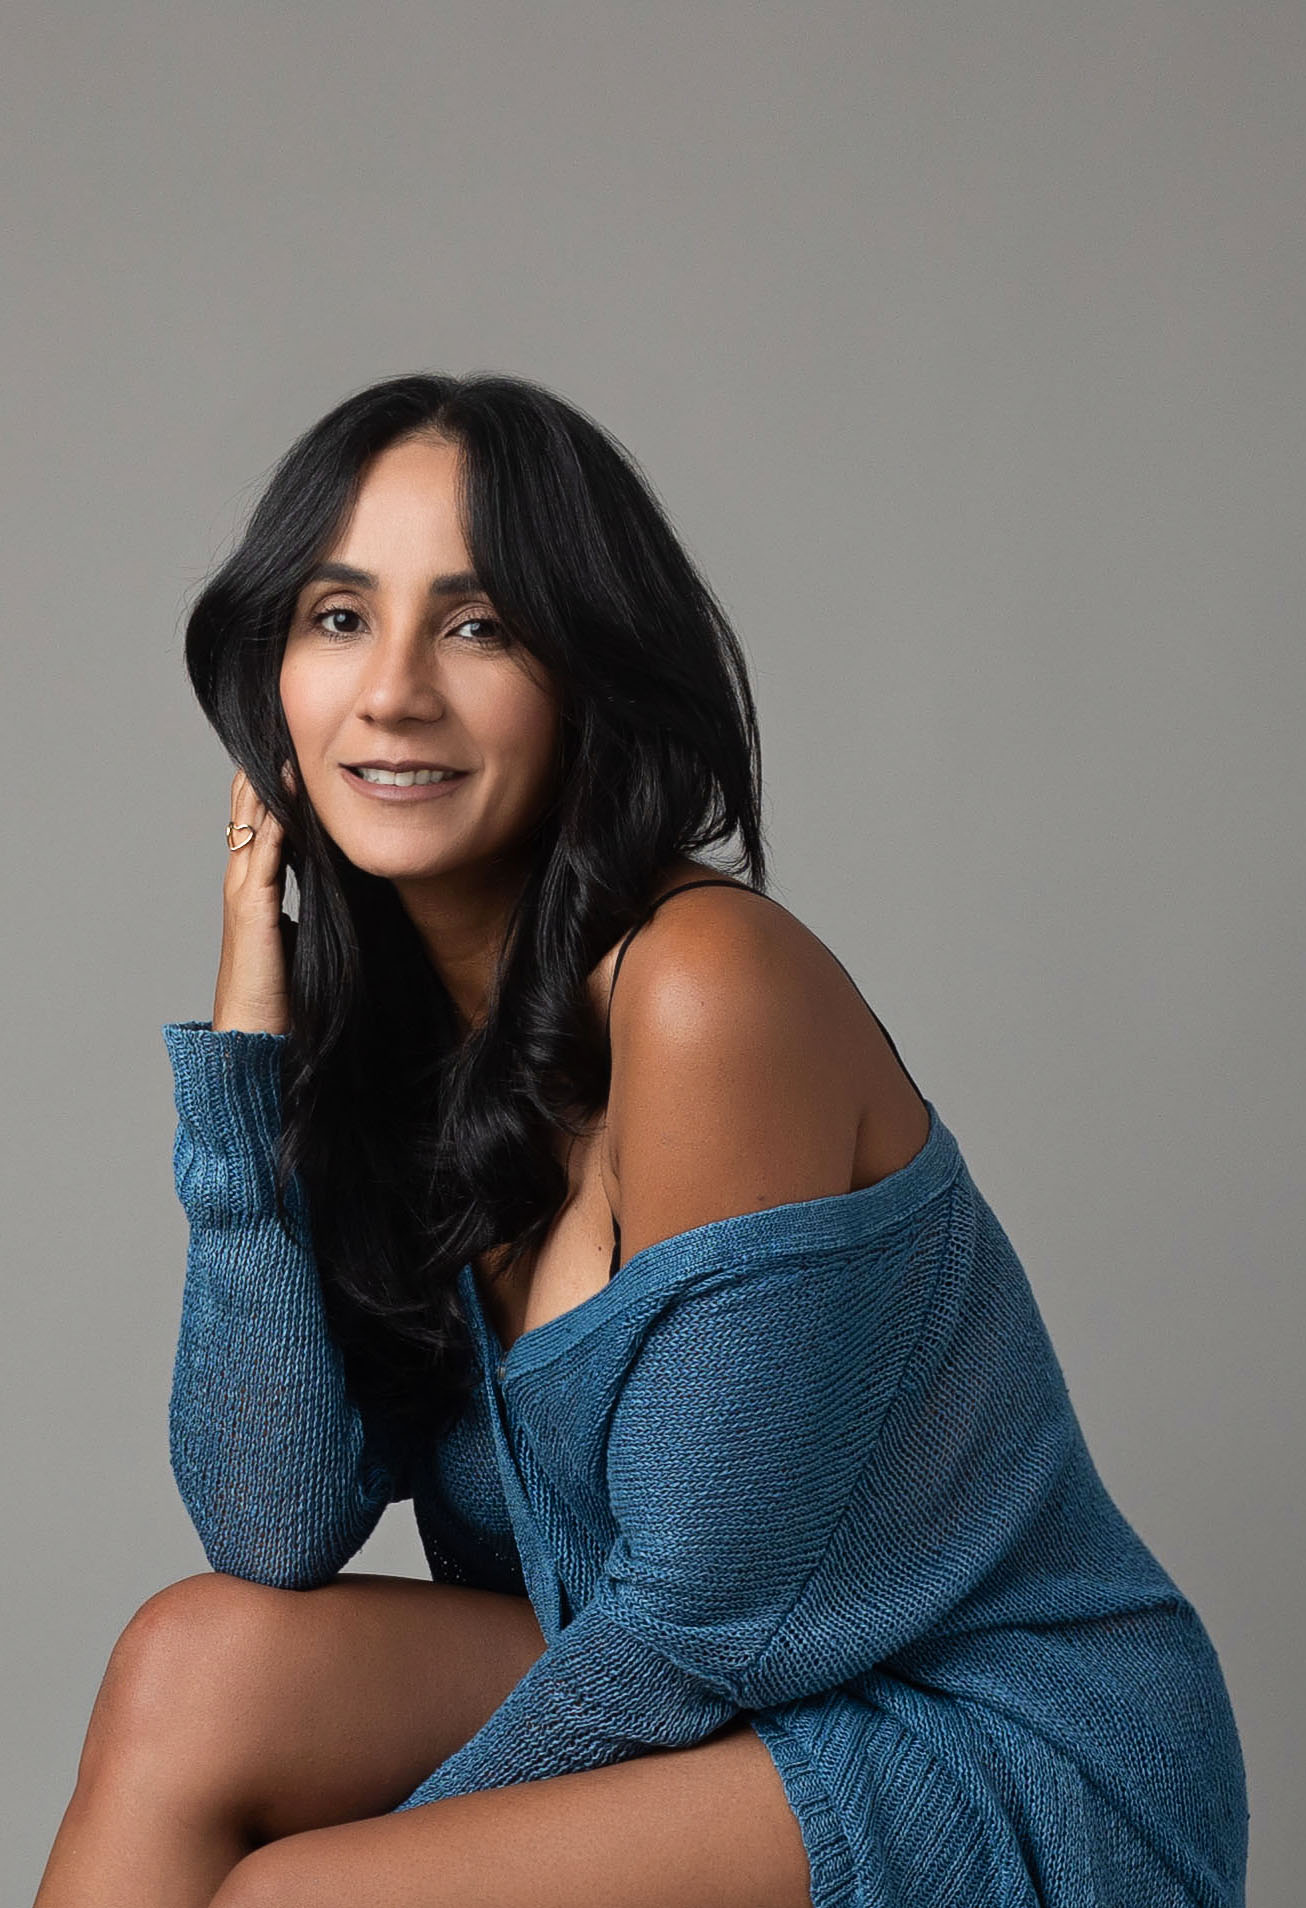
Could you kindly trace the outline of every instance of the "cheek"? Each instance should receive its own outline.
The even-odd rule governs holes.
[[[315,736],[325,734],[335,718],[328,684],[312,672],[297,668],[292,661],[286,661],[281,671],[279,685],[280,698],[287,726],[298,752],[310,753]]]
[[[529,679],[517,668],[493,684],[478,685],[483,692],[475,697],[480,706],[471,721],[486,743],[491,745],[507,762],[533,778],[553,757],[556,748],[559,717],[555,699],[542,687]]]
[[[552,704],[535,695],[527,706],[522,708],[511,739],[514,754],[533,781],[548,770],[555,757],[558,740],[558,715]]]

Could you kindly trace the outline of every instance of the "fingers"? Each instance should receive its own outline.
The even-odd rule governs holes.
[[[282,827],[254,789],[244,769],[237,769],[230,790],[230,819],[240,831],[235,849],[229,849],[223,887],[223,933],[211,1026],[215,1032],[236,1031],[286,1032],[291,1014],[287,994],[287,956],[282,929]]]
[[[278,819],[259,801],[255,818],[256,833],[249,849],[250,861],[249,877],[273,885],[280,873],[283,841],[283,831]]]
[[[227,877],[228,892],[237,892],[250,883],[261,886],[272,886],[280,874],[284,832],[280,823],[258,796],[244,769],[239,767],[234,775],[231,788],[230,819],[238,827],[237,847],[230,850]],[[250,827],[254,832],[251,839],[247,832]]]

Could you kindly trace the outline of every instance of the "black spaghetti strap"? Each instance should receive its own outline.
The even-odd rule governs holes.
[[[727,886],[755,894],[761,892],[740,882],[722,878],[705,878],[675,886],[656,898],[649,906],[642,917],[628,930],[619,947],[610,985],[605,1022],[605,1041],[610,1040],[610,1025],[612,1000],[618,974],[627,949],[634,936],[662,903],[674,895],[692,888],[714,885]]]

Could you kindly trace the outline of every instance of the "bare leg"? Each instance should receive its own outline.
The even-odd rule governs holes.
[[[745,1720],[692,1747],[656,1751],[613,1765],[438,1801],[409,1811],[293,1835],[254,1852],[235,1867],[215,1896],[212,1908],[578,1908],[811,1908],[809,1865],[797,1823],[766,1745]]]
[[[168,1587],[142,1605],[115,1645],[93,1710],[74,1791],[48,1860],[34,1908],[204,1908],[241,1858],[280,1836],[389,1811],[490,1715],[545,1646],[533,1613],[525,1599],[395,1577],[349,1573],[314,1591],[282,1590],[206,1572]]]

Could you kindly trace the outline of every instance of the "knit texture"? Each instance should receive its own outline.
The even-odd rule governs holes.
[[[528,1594],[548,1646],[483,1726],[398,1808],[698,1743],[744,1712],[774,1758],[808,1853],[815,1908],[1242,1908],[1249,1813],[1240,1743],[1217,1655],[1195,1610],[1113,1503],[1094,1468],[1022,1264],[932,1104],[927,1143],[909,1164],[872,1187],[717,1220],[637,1251],[600,1292],[501,1349],[467,1265],[458,1288],[482,1372],[473,1405],[435,1451],[402,1451],[348,1401],[309,1246],[285,1239],[271,1206],[283,1037],[165,1025],[180,1120],[173,1162],[191,1233],[169,1422],[176,1482],[214,1568],[299,1589],[326,1582],[363,1543],[387,1502],[410,1496],[433,1578]]]

